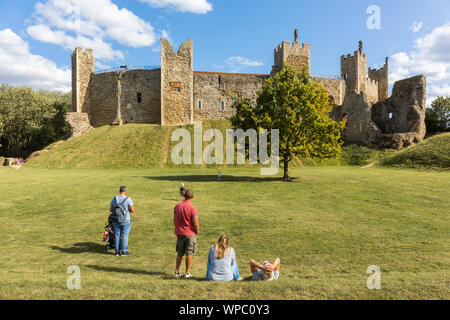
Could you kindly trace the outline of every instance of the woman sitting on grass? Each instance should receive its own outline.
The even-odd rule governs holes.
[[[241,280],[243,279],[239,276],[239,272],[234,249],[229,246],[229,238],[225,235],[221,235],[216,245],[211,246],[208,256],[207,268],[207,272],[206,279],[212,281],[224,281]]]

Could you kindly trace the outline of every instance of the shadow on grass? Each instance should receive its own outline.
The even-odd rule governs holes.
[[[273,182],[280,181],[293,182],[299,178],[293,177],[286,181],[281,177],[268,177],[270,176],[262,177],[238,176],[222,176],[222,179],[219,181],[217,175],[180,175],[178,176],[145,176],[144,178],[151,180],[160,181],[173,181],[194,182]]]
[[[107,253],[104,245],[96,243],[88,242],[84,242],[86,243],[77,243],[72,246],[72,247],[68,248],[64,248],[56,246],[50,246],[50,248],[54,250],[58,250],[64,253],[74,254],[89,253],[100,253],[104,254]]]
[[[128,269],[124,268],[106,267],[94,265],[88,265],[87,267],[94,269],[98,271],[111,272],[120,273],[135,274],[146,275],[150,275],[157,276],[166,275],[165,273],[161,272],[157,272],[141,270]]]

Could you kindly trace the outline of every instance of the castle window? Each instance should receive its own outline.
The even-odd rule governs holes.
[[[343,74],[345,75],[343,77],[346,82],[348,78],[347,74]]]
[[[388,116],[390,120],[391,119],[393,118],[393,114],[391,113],[390,112]]]
[[[142,103],[142,93],[137,93],[137,101],[138,103]]]
[[[177,82],[172,82],[171,84],[171,88],[173,92],[181,92],[181,83]]]
[[[223,100],[221,103],[221,110],[224,111],[225,107],[225,103]]]
[[[202,108],[202,103],[200,100],[198,103],[198,109],[201,110]]]
[[[222,76],[219,76],[218,80],[219,82],[220,85],[222,81],[221,82],[222,78]]]

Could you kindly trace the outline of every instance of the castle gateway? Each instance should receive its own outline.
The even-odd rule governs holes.
[[[145,123],[163,125],[175,125],[192,124],[196,121],[210,119],[228,119],[233,114],[232,103],[235,98],[246,97],[256,101],[257,92],[262,86],[266,79],[281,71],[285,62],[299,71],[306,67],[310,71],[310,44],[298,42],[298,33],[296,29],[293,43],[284,40],[274,51],[274,65],[270,74],[245,74],[193,71],[193,41],[189,40],[183,43],[176,53],[167,40],[161,38],[161,66],[131,69],[126,66],[109,72],[95,72],[95,61],[92,49],[76,48],[72,56],[72,76],[73,112],[67,116],[68,121],[74,128],[87,121],[94,127],[116,124],[133,123]],[[354,54],[340,57],[341,75],[335,78],[313,78],[325,87],[335,104],[330,117],[337,121],[345,120],[347,124],[342,137],[349,142],[356,142],[383,147],[401,148],[422,141],[425,135],[426,78],[422,75],[399,81],[394,84],[392,95],[389,98],[388,65],[388,57],[382,69],[367,69],[367,58],[360,40],[358,49]]]

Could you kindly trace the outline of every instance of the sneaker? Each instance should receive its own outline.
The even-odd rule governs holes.
[[[120,256],[120,254],[121,253],[117,252],[115,254],[116,257]]]
[[[121,256],[128,256],[133,254],[130,252],[125,252],[127,253],[122,253]]]
[[[240,277],[235,280],[237,281],[242,281],[243,279],[244,278]]]
[[[189,273],[188,273],[183,277],[187,279],[192,277],[193,276]]]
[[[179,278],[182,276],[178,273],[174,273],[174,278]]]

